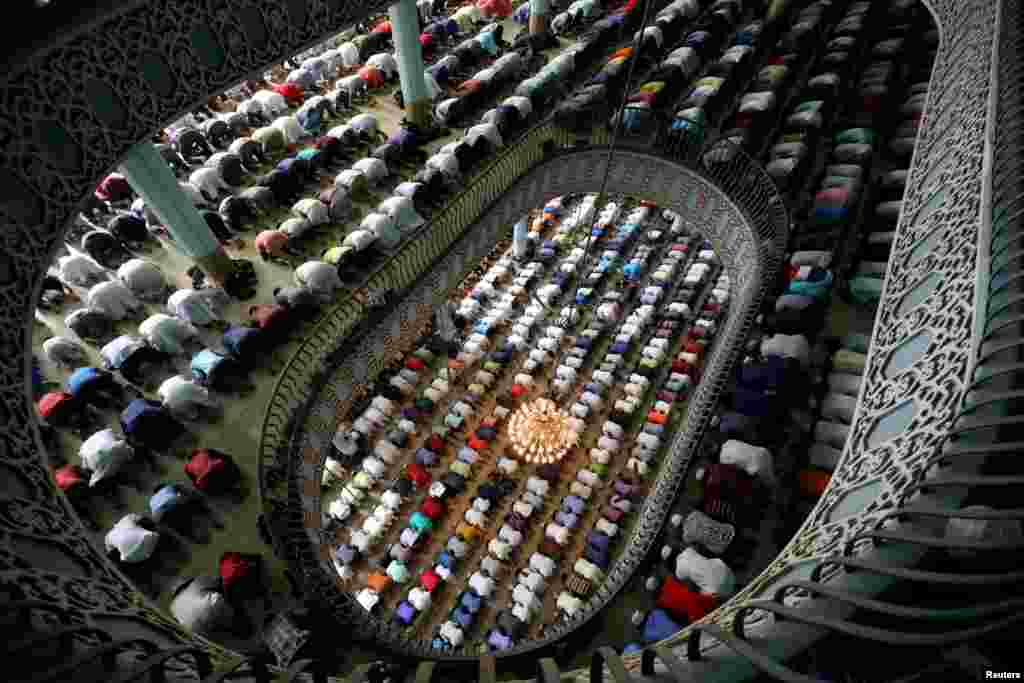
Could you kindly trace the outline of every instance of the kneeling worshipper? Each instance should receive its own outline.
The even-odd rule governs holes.
[[[163,273],[157,265],[141,259],[132,259],[123,264],[117,271],[117,277],[134,296],[145,301],[156,302],[162,300],[167,291],[167,283]]]
[[[129,443],[154,451],[166,451],[185,431],[184,426],[179,422],[157,402],[141,398],[132,400],[121,413],[120,418],[121,429]]]
[[[241,472],[238,466],[229,455],[218,450],[202,448],[194,450],[191,457],[184,467],[185,473],[196,488],[200,491],[213,494],[219,494],[236,489],[241,478]]]
[[[328,263],[320,261],[309,261],[296,269],[294,276],[296,284],[307,288],[316,294],[324,301],[330,301],[336,291],[344,286],[338,275],[337,268]]]
[[[216,391],[228,392],[244,389],[248,375],[248,371],[241,361],[233,355],[226,355],[207,348],[194,355],[190,363],[190,370],[193,377],[199,383]],[[241,347],[240,340],[235,340],[240,343],[235,348],[233,354],[238,352]],[[232,349],[226,349],[231,353]]]
[[[242,609],[246,601],[263,598],[265,606],[269,606],[270,601],[267,592],[265,578],[265,565],[261,555],[252,553],[243,553],[235,551],[225,551],[219,561],[218,568],[224,594],[232,603]]]
[[[141,385],[154,375],[156,370],[166,359],[166,355],[150,346],[143,339],[123,334],[102,347],[100,353],[104,365],[107,369],[119,371],[129,382]]]
[[[105,314],[115,321],[119,321],[137,316],[143,309],[143,304],[135,296],[130,289],[119,281],[111,280],[94,285],[87,294],[86,303],[90,308]]]
[[[99,408],[103,408],[111,404],[119,402],[123,396],[123,391],[113,374],[94,367],[86,366],[76,369],[68,378],[65,383],[68,392],[83,404],[93,405]]]
[[[60,257],[58,261],[58,273],[61,280],[70,284],[85,287],[89,287],[108,278],[107,271],[93,259],[85,254],[74,252],[69,255]]]
[[[105,550],[110,555],[116,553],[118,560],[124,563],[132,564],[146,561],[153,555],[160,538],[160,534],[150,528],[151,522],[139,514],[132,513],[122,517],[106,535],[104,541]]]
[[[94,487],[102,481],[115,476],[126,463],[134,458],[134,450],[125,439],[121,438],[111,429],[104,429],[95,433],[83,442],[79,450],[79,455],[83,468],[90,472],[89,486]]]
[[[255,240],[255,245],[260,258],[264,261],[268,261],[274,259],[281,259],[287,256],[298,256],[299,254],[290,247],[291,236],[282,229],[277,229],[273,230],[265,230],[259,233]],[[293,220],[304,220],[302,219],[290,219]]]
[[[230,301],[230,297],[223,289],[208,288],[199,290],[193,289],[181,289],[172,294],[167,301],[168,312],[198,327],[207,327],[223,322],[222,310]]]
[[[204,414],[216,413],[220,407],[219,402],[211,396],[207,389],[186,378],[176,374],[164,381],[157,390],[157,394],[161,398],[164,407],[172,415],[179,419],[187,421],[196,421]]]
[[[161,483],[155,487],[149,501],[150,517],[158,524],[166,525],[173,529],[187,533],[194,531],[194,523],[192,518],[198,499],[181,485],[176,483]]]
[[[67,337],[56,336],[45,340],[42,346],[44,356],[57,366],[68,369],[86,365],[90,362],[86,350]]]
[[[187,344],[198,340],[198,330],[188,322],[181,318],[158,313],[149,317],[139,325],[139,333],[152,347],[161,352],[170,355],[180,355],[187,353]]]
[[[231,629],[234,624],[236,614],[223,592],[221,579],[212,577],[196,577],[183,582],[172,594],[170,610],[175,619],[188,630],[198,635],[209,637],[216,633]]]

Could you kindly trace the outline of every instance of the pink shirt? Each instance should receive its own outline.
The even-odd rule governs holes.
[[[268,230],[260,233],[256,238],[255,242],[257,249],[262,250],[272,255],[277,255],[281,254],[288,243],[289,239],[286,234],[278,230]]]

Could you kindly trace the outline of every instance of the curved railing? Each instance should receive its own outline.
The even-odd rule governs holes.
[[[303,566],[304,582],[319,579],[316,600],[332,603],[343,621],[361,624],[357,631],[369,640],[411,657],[439,657],[425,642],[406,640],[396,628],[363,612],[336,586],[315,575],[331,575],[328,544],[320,537],[319,473],[338,419],[348,411],[354,383],[370,384],[388,359],[383,350],[398,354],[417,340],[416,325],[407,325],[407,337],[395,339],[390,319],[409,319],[408,311],[431,310],[431,299],[442,300],[476,262],[518,217],[549,195],[597,190],[609,148],[576,139],[544,122],[486,167],[427,225],[369,279],[378,286],[402,293],[423,280],[429,268],[448,280],[440,285],[436,276],[428,276],[419,296],[412,292],[389,317],[375,310],[377,320],[360,320],[350,300],[339,303],[308,336],[282,376],[270,404],[260,453],[278,469],[291,461],[289,483],[275,499],[274,509],[289,508],[288,519],[304,521],[305,533],[293,525],[284,544],[291,560]],[[708,234],[733,277],[738,295],[707,364],[704,381],[688,402],[687,427],[673,444],[626,548],[580,617],[551,629],[543,638],[502,654],[502,659],[519,656],[549,646],[585,624],[604,608],[627,582],[652,547],[681,484],[692,454],[759,306],[761,295],[769,284],[763,274],[776,272],[788,235],[788,215],[770,179],[758,165],[738,149],[725,142],[702,155],[680,154],[694,160],[686,165],[632,149],[615,153],[609,186],[625,194],[638,194],[693,218],[685,201],[701,193],[703,214],[694,222],[716,227]],[[476,652],[464,652],[444,660],[476,661]],[[332,362],[345,372],[330,381]],[[468,257],[440,260],[443,254],[464,254]],[[692,180],[678,182],[687,172]]]
[[[86,615],[57,607],[46,601],[20,600],[0,604],[0,618],[11,621],[9,628],[18,638],[7,638],[0,649],[8,658],[31,656],[52,646],[64,656],[47,670],[10,672],[8,680],[27,681],[34,683],[64,683],[84,674],[92,676],[96,665],[101,668],[102,680],[112,683],[131,683],[139,681],[181,680],[183,675],[200,683],[226,683],[233,681],[252,683],[290,683],[310,680],[314,683],[327,683],[330,679],[317,662],[309,659],[298,660],[282,671],[271,668],[264,657],[239,659],[219,667],[206,649],[198,646],[165,647],[144,637],[114,639],[107,630],[89,623]],[[82,624],[53,629],[34,619],[41,613],[61,624]]]
[[[981,635],[1019,618],[1020,608],[993,593],[1001,587],[1019,588],[1022,573],[994,562],[1014,545],[966,548],[984,552],[991,570],[911,568],[928,548],[956,545],[940,534],[942,520],[965,499],[996,501],[1022,484],[1010,454],[1020,451],[1017,406],[1020,200],[1019,185],[1020,76],[1019,9],[1017,0],[937,0],[928,2],[942,37],[914,160],[851,439],[828,490],[789,546],[748,589],[716,614],[639,657],[599,651],[589,672],[573,672],[570,677],[621,680],[626,672],[670,672],[673,680],[741,680],[760,670],[787,680],[806,680],[779,664],[825,632],[842,632],[848,637],[922,643],[907,630],[857,628],[848,618],[851,608],[873,609],[859,594],[873,594],[890,581],[970,587],[970,598],[983,607],[969,616],[982,624],[972,628],[947,627],[932,642],[953,642]],[[181,645],[206,651],[217,668],[233,660],[230,653],[181,630],[134,592],[130,583],[88,543],[73,511],[50,482],[28,395],[28,334],[40,280],[64,228],[103,173],[113,169],[129,148],[206,97],[386,5],[328,0],[247,0],[243,3],[158,2],[103,3],[72,31],[55,31],[11,62],[0,77],[0,216],[0,297],[2,314],[0,368],[0,466],[17,500],[46,514],[0,516],[2,529],[49,539],[80,561],[96,587],[83,594],[63,575],[19,562],[13,533],[3,535],[3,582],[47,602],[72,601],[95,613],[136,615],[172,634]],[[931,342],[893,369],[894,351],[925,330]],[[305,529],[307,512],[287,506],[282,524]],[[984,516],[1013,519],[1016,512],[1012,498]],[[891,603],[883,608],[892,620],[923,616]],[[796,609],[784,604],[790,591],[816,591]],[[559,679],[551,660],[540,660],[539,681]],[[872,491],[867,507],[852,509],[853,492]],[[299,480],[292,478],[280,500],[299,495]],[[480,680],[494,680],[491,662],[485,657]],[[945,191],[945,204],[936,211],[932,199]],[[764,610],[786,617],[782,624]],[[303,539],[301,553],[314,546]]]

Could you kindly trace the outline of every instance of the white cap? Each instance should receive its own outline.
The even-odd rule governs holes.
[[[664,545],[661,551],[661,556],[663,560],[667,560],[671,555],[673,551],[672,546]]]
[[[644,623],[645,618],[645,614],[639,610],[635,610],[632,614],[631,621],[634,626],[639,626]]]
[[[676,527],[680,526],[683,522],[683,516],[678,513],[671,515],[670,521],[672,526]]]
[[[645,582],[645,587],[649,592],[653,592],[657,590],[660,584],[659,579],[655,576],[651,575]]]

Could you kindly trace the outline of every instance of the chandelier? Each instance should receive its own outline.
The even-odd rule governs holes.
[[[523,405],[510,418],[507,429],[512,448],[518,457],[528,463],[537,464],[548,464],[560,461],[570,449],[577,444],[579,435],[570,428],[569,416],[550,399],[539,398]]]

